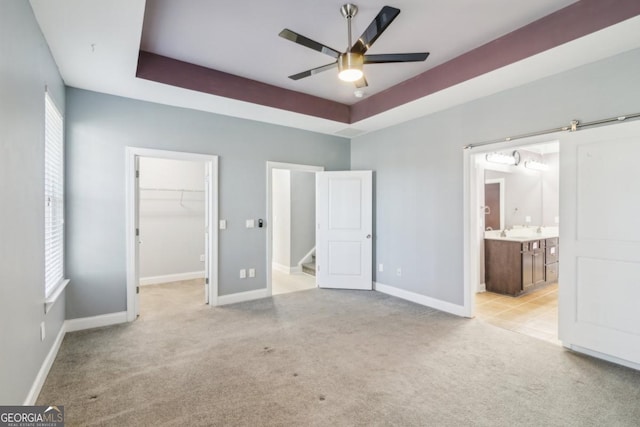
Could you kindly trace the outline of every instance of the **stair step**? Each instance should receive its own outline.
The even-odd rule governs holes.
[[[315,262],[312,262],[308,263],[302,264],[302,271],[305,273],[315,276],[316,274],[316,266]]]

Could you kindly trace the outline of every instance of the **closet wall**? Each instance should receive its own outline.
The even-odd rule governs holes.
[[[140,276],[141,284],[149,284],[185,280],[198,277],[204,277],[204,263],[201,259],[205,249],[204,237],[205,227],[205,168],[204,163],[200,162],[147,158],[140,158]]]

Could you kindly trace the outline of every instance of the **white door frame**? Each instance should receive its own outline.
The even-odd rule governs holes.
[[[561,131],[557,133],[525,138],[517,141],[501,142],[463,150],[463,208],[464,250],[464,283],[462,315],[470,318],[475,316],[475,294],[480,285],[480,257],[479,250],[481,242],[480,227],[483,223],[480,215],[484,216],[484,209],[475,209],[484,205],[484,200],[479,200],[480,191],[479,186],[484,186],[484,168],[477,167],[477,162],[479,155],[485,155],[490,152],[506,150],[514,148],[560,140]]]
[[[126,162],[125,177],[126,192],[126,226],[125,230],[126,246],[126,279],[127,301],[127,321],[133,321],[136,317],[136,289],[139,285],[139,271],[138,267],[139,259],[136,259],[136,245],[138,245],[138,238],[135,231],[135,218],[138,208],[138,201],[136,197],[136,158],[143,157],[159,158],[177,160],[205,162],[208,178],[206,184],[209,190],[205,221],[210,233],[206,250],[209,284],[208,286],[209,306],[218,305],[218,156],[213,155],[131,147],[125,147]]]
[[[280,169],[292,171],[312,172],[314,173],[324,171],[324,166],[318,166],[298,164],[266,161],[266,180],[267,186],[266,190],[267,195],[266,199],[266,226],[267,230],[266,255],[266,270],[267,296],[272,296],[272,255],[273,233],[272,202],[272,171],[275,169]]]

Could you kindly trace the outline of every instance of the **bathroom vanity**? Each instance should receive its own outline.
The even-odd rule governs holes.
[[[558,278],[559,240],[556,234],[546,234],[514,236],[503,236],[495,233],[485,237],[485,282],[487,291],[516,296],[550,283],[556,282]]]

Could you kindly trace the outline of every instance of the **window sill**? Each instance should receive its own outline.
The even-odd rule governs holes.
[[[70,281],[69,279],[63,279],[60,283],[51,294],[49,297],[45,298],[45,314],[49,312],[52,307],[58,299]]]

